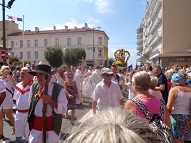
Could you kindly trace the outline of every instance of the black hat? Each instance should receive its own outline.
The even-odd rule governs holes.
[[[51,66],[43,64],[39,64],[38,66],[37,64],[35,71],[29,72],[28,73],[34,76],[36,76],[36,73],[49,74],[51,74]]]

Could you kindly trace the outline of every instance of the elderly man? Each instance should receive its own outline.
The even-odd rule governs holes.
[[[99,83],[98,83],[92,95],[93,102],[92,100],[92,106],[93,114],[96,114],[96,105],[97,103],[98,111],[100,111],[106,108],[110,107],[114,107],[122,105],[124,105],[123,96],[121,93],[120,89],[117,83],[113,81],[112,80],[113,73],[109,68],[105,68],[102,70],[102,74],[103,80]]]
[[[15,117],[15,128],[16,142],[20,143],[21,141],[22,143],[22,136],[25,136],[26,140],[28,140],[29,131],[28,127],[26,123],[26,118],[28,113],[29,105],[29,100],[28,102],[30,88],[33,83],[32,77],[28,72],[32,71],[29,68],[25,67],[24,66],[21,70],[20,75],[21,82],[19,82],[16,86],[16,90],[15,88],[13,99],[14,100],[16,101],[16,105],[17,111]]]
[[[63,88],[60,84],[52,82],[48,82],[51,76],[51,68],[49,65],[41,64],[36,66],[36,70],[28,73],[30,74],[37,77],[37,82],[33,83],[33,84],[30,90],[29,97],[30,105],[28,115],[28,120],[30,132],[29,139],[29,143],[41,143],[46,141],[48,143],[58,143],[60,139],[60,132],[62,124],[62,116],[67,110],[67,104],[68,102]]]

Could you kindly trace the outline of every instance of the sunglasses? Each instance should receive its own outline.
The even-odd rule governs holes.
[[[112,77],[114,75],[112,74],[106,74],[108,73],[104,74],[106,77]]]

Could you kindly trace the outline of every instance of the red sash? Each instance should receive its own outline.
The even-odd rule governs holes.
[[[39,130],[37,131],[42,131],[43,119],[43,117],[41,117],[35,116],[34,119],[34,123],[32,129]],[[51,115],[50,117],[46,117],[46,131],[50,131],[53,130],[53,118]]]
[[[28,111],[28,109],[24,110],[18,110],[18,112],[25,113],[29,112]]]

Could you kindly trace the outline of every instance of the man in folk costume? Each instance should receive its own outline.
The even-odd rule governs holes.
[[[42,64],[40,64],[36,66],[36,70],[28,73],[30,74],[37,77],[37,82],[33,83],[33,84],[30,90],[29,97],[30,105],[28,114],[28,118],[27,120],[29,124],[30,133],[29,138],[29,143],[40,143],[44,142],[49,143],[58,143],[60,139],[60,132],[62,124],[62,116],[67,110],[67,103],[68,103],[64,90],[61,85],[54,82],[48,82],[51,77],[51,67],[48,65]],[[44,115],[44,109],[43,111],[45,104],[47,108],[46,111],[46,117],[42,116]],[[44,120],[45,118],[46,125],[44,125]],[[44,137],[44,132],[45,134],[45,140]]]
[[[25,67],[24,66],[21,70],[20,74],[21,82],[19,82],[16,86],[16,88],[14,92],[13,100],[17,101],[16,102],[16,106],[17,110],[15,117],[15,128],[16,142],[18,142],[18,143],[22,142],[22,137],[23,135],[26,139],[27,142],[28,140],[29,131],[28,126],[26,122],[26,118],[28,113],[29,105],[29,100],[28,102],[30,88],[33,83],[32,77],[28,72],[32,71],[29,68]]]

